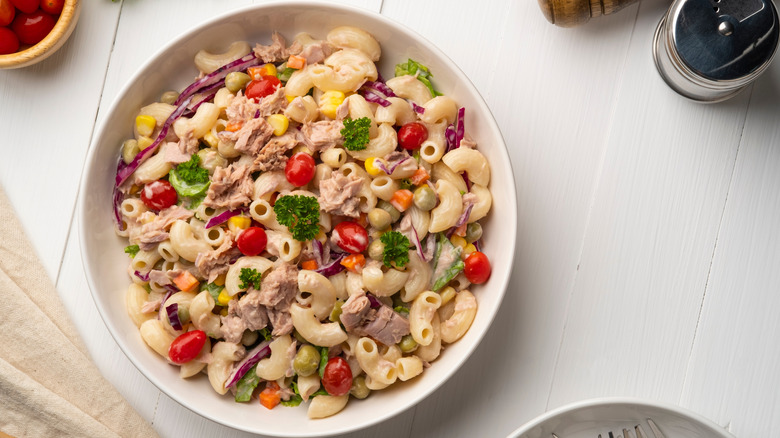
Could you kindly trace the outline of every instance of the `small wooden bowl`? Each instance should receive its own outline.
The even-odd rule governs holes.
[[[75,27],[79,17],[80,7],[81,0],[65,0],[63,10],[51,32],[42,40],[36,44],[18,52],[4,55],[0,55],[0,69],[11,69],[25,67],[40,62],[54,53],[63,45],[71,34]]]

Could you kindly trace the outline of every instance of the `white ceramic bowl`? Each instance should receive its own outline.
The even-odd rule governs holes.
[[[377,14],[356,8],[309,2],[281,2],[240,9],[198,25],[170,43],[147,62],[122,90],[108,112],[91,146],[80,192],[80,234],[83,262],[95,303],[113,337],[133,364],[161,390],[184,406],[209,419],[240,430],[276,436],[323,436],[353,431],[392,417],[419,402],[450,378],[475,349],[485,333],[499,308],[508,282],[513,259],[516,230],[516,199],[514,181],[505,145],[499,130],[485,103],[468,79],[448,57],[412,31]],[[178,367],[169,365],[143,343],[138,331],[127,315],[123,297],[130,281],[126,271],[128,260],[123,251],[126,242],[114,234],[112,215],[112,191],[119,145],[132,134],[133,120],[139,108],[157,99],[162,92],[171,89],[182,90],[197,73],[193,63],[193,55],[202,48],[219,53],[235,40],[269,43],[271,31],[278,30],[289,40],[299,32],[304,31],[323,39],[329,30],[338,25],[354,25],[370,31],[383,46],[379,70],[386,77],[392,77],[394,64],[412,58],[430,67],[437,88],[466,108],[466,128],[490,162],[492,171],[491,188],[494,200],[491,214],[485,224],[483,249],[492,262],[492,276],[487,284],[474,289],[480,309],[469,332],[455,344],[448,346],[439,359],[418,378],[374,393],[366,401],[352,400],[341,413],[326,419],[308,420],[305,407],[264,410],[257,405],[236,403],[232,397],[216,395],[204,376],[184,380],[178,377]]]
[[[526,424],[510,434],[508,438],[550,438],[554,432],[559,438],[594,438],[600,435],[606,438],[611,430],[617,436],[624,428],[631,431],[630,437],[634,436],[634,427],[640,424],[647,438],[654,436],[646,420],[651,419],[666,438],[735,438],[730,433],[713,422],[697,414],[672,404],[629,398],[613,398],[592,399],[573,403],[548,412]]]

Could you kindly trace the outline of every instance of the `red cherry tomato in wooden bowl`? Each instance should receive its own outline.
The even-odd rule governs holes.
[[[295,186],[300,187],[306,185],[313,178],[315,171],[315,162],[312,156],[304,152],[300,152],[293,155],[288,161],[285,168],[285,175],[288,181]]]
[[[49,34],[56,24],[56,20],[50,15],[40,11],[30,13],[18,13],[12,24],[12,28],[18,37],[21,43],[32,45],[36,44]]]
[[[260,79],[251,81],[247,86],[245,92],[245,97],[253,99],[257,102],[259,99],[274,93],[279,86],[281,86],[281,81],[275,76],[262,76]]]
[[[249,227],[238,236],[237,245],[242,254],[249,256],[257,256],[265,250],[267,243],[267,234],[262,228],[256,227]]]
[[[352,385],[353,377],[351,370],[347,362],[341,356],[330,358],[325,367],[323,377],[321,381],[323,386],[328,393],[333,396],[340,396],[348,393]]]
[[[421,145],[428,137],[428,132],[426,127],[422,123],[416,122],[412,122],[404,125],[400,128],[397,135],[399,144],[405,149],[410,150],[418,149]]]
[[[13,5],[9,0],[0,0],[0,27],[8,26],[12,23],[16,13],[15,7]]]
[[[40,9],[47,13],[54,15],[58,15],[62,12],[64,5],[64,0],[41,0],[40,5]]]
[[[158,180],[149,183],[145,185],[141,192],[141,199],[144,204],[151,209],[156,210],[160,210],[172,206],[177,202],[178,196],[175,190],[168,181],[162,180]]]
[[[0,27],[0,55],[14,53],[18,51],[20,46],[18,38],[14,32],[7,28]]]
[[[195,330],[180,335],[172,342],[168,352],[170,360],[174,363],[179,364],[183,364],[192,360],[197,356],[205,344],[207,337],[206,332],[199,330]]]
[[[332,235],[333,241],[342,249],[352,254],[362,253],[368,247],[368,237],[366,229],[356,222],[341,222],[335,226]]]
[[[40,0],[11,0],[11,3],[19,10],[24,13],[31,13],[37,10],[40,4]]]
[[[465,264],[464,273],[468,281],[474,284],[481,284],[485,282],[489,279],[491,272],[491,266],[487,257],[483,252],[475,251],[470,253],[465,260]]]

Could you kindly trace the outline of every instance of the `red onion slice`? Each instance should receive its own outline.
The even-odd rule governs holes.
[[[416,113],[420,114],[424,114],[425,110],[425,108],[416,104],[417,103],[411,102],[413,108]]]
[[[174,303],[165,308],[171,327],[175,330],[179,331],[183,330],[183,326],[179,317],[178,310],[178,303]]]
[[[364,91],[364,97],[367,102],[376,103],[384,107],[387,107],[391,105],[389,101],[382,97],[372,91]]]
[[[267,340],[259,344],[249,352],[247,354],[243,359],[234,365],[234,369],[228,378],[225,384],[226,389],[234,385],[255,365],[266,356],[270,354],[270,346],[271,340]]]
[[[206,223],[205,228],[208,229],[214,226],[219,225],[225,222],[232,217],[243,213],[247,211],[246,207],[241,209],[233,210],[229,210],[219,214],[219,215],[213,217]]]

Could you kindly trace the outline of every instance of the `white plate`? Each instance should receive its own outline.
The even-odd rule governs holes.
[[[415,405],[444,383],[466,360],[482,339],[500,306],[511,272],[516,232],[516,198],[514,180],[505,145],[498,128],[484,101],[464,74],[440,51],[414,32],[377,14],[359,9],[316,2],[278,2],[239,9],[201,24],[194,24],[192,30],[174,40],[149,60],[122,90],[106,115],[91,146],[82,181],[80,200],[82,259],[96,306],[113,337],[132,363],[161,390],[182,405],[207,418],[240,430],[274,436],[320,436],[350,432],[385,420]],[[394,64],[412,58],[430,67],[437,88],[466,108],[466,128],[490,162],[492,173],[490,186],[494,199],[492,210],[485,226],[483,249],[492,262],[492,277],[486,285],[472,288],[479,302],[479,310],[470,331],[458,342],[450,346],[420,377],[373,394],[364,401],[352,400],[342,412],[333,417],[320,420],[308,420],[305,407],[267,410],[256,404],[238,404],[231,397],[215,394],[205,377],[183,380],[178,377],[178,368],[167,364],[144,344],[137,329],[127,316],[123,297],[130,281],[126,271],[128,260],[122,249],[127,244],[114,233],[112,215],[112,190],[119,145],[132,134],[133,120],[139,108],[157,99],[163,91],[183,88],[197,75],[192,58],[200,48],[219,53],[235,40],[268,44],[272,30],[279,30],[289,41],[299,32],[305,31],[319,38],[338,25],[354,25],[370,31],[382,45],[382,59],[377,67],[385,77],[392,77]],[[475,356],[487,366],[490,361]]]
[[[648,426],[647,419],[652,419],[666,438],[735,438],[731,434],[711,421],[692,412],[671,404],[630,398],[598,398],[570,404],[546,413],[519,428],[509,435],[508,438],[551,438],[553,433],[559,438],[597,438],[599,434],[606,438],[610,431],[614,432],[614,437],[618,438],[624,428],[633,431],[628,437],[634,438],[634,427],[640,424],[648,438],[652,438],[653,434]]]

